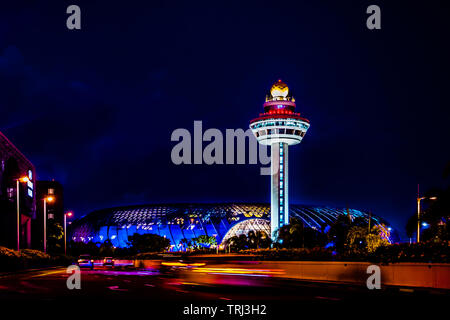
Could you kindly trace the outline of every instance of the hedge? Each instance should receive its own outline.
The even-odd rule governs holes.
[[[38,250],[27,249],[23,249],[19,251],[14,250],[4,247],[0,247],[0,271],[12,271],[31,268],[35,268],[70,264],[71,259],[65,256],[57,255],[59,256],[51,256],[48,254]]]

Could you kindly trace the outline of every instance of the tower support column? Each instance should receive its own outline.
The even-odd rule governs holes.
[[[288,143],[278,142],[271,144],[271,236],[272,240],[276,240],[276,235],[279,228],[289,223],[288,191]]]

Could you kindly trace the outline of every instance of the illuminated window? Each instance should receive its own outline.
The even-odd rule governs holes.
[[[14,196],[14,188],[7,188],[7,195],[9,199],[12,199]]]
[[[32,178],[28,178],[30,179],[27,182],[27,193],[29,197],[33,197],[34,184],[33,183],[31,179]],[[31,177],[32,177],[32,174],[31,169],[28,173],[29,177]]]

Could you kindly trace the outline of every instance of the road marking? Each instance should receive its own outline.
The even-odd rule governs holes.
[[[47,276],[52,274],[56,274],[64,272],[61,270],[57,270],[59,271],[52,271],[36,275],[30,276],[30,278],[38,277]]]
[[[329,297],[315,296],[316,299],[333,300],[331,301],[339,301],[342,299],[337,298]]]
[[[11,276],[15,277],[24,275],[28,275],[31,273],[47,270],[51,269],[55,270],[54,269],[64,270],[59,267],[51,267],[49,268],[44,269],[42,268],[28,269],[11,272],[8,272],[4,274],[0,274],[0,278],[10,277]]]
[[[109,286],[111,287],[106,287],[109,289],[115,291],[128,291],[128,289],[120,289],[119,286]]]
[[[25,287],[33,289],[40,289],[46,291],[51,290],[47,287],[44,287],[33,284],[27,281],[20,281],[20,285],[23,287]]]
[[[175,291],[183,293],[190,293],[187,291],[177,289]]]

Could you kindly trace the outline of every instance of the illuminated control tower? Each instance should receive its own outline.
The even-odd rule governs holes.
[[[288,179],[288,146],[297,144],[301,142],[310,125],[307,119],[300,117],[300,113],[295,113],[295,100],[290,93],[287,85],[279,80],[270,88],[270,95],[266,95],[266,101],[264,104],[264,112],[257,118],[250,122],[250,127],[259,143],[271,146],[271,238],[275,240],[277,230],[282,226],[289,223]]]

